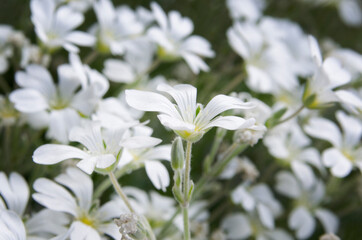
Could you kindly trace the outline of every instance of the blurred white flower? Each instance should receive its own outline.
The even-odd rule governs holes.
[[[234,141],[242,143],[247,143],[252,146],[257,143],[259,139],[263,138],[265,133],[266,133],[267,129],[265,125],[266,120],[271,116],[271,111],[270,107],[263,102],[255,98],[252,98],[250,94],[246,93],[240,93],[235,95],[241,100],[250,102],[255,104],[255,108],[244,111],[244,117],[248,119],[250,118],[254,118],[256,122],[252,126],[238,130],[237,129],[234,135]],[[239,112],[236,109],[235,112]]]
[[[338,102],[339,98],[333,90],[335,88],[343,85],[351,81],[351,77],[350,73],[345,70],[337,59],[330,57],[323,61],[320,49],[317,40],[313,36],[309,36],[309,39],[311,54],[315,62],[315,66],[316,70],[312,78],[307,82],[304,90],[303,99],[305,105],[309,108],[317,108],[322,107],[329,104],[333,102]]]
[[[79,124],[81,118],[79,113],[85,116],[89,116],[98,102],[100,98],[98,91],[99,87],[97,83],[93,83],[85,84],[83,88],[78,90],[81,84],[80,79],[69,65],[62,65],[58,67],[58,85],[55,84],[48,70],[41,66],[37,65],[28,65],[25,72],[21,71],[17,72],[15,78],[17,83],[21,88],[13,91],[9,97],[17,110],[27,115],[29,123],[35,127],[48,127],[47,137],[55,139],[60,142],[64,143],[68,143],[68,135],[71,128]]]
[[[192,21],[188,18],[182,17],[178,11],[172,11],[167,15],[157,3],[153,2],[151,4],[151,8],[155,18],[159,26],[150,28],[147,34],[152,40],[158,44],[159,48],[159,57],[164,60],[172,60],[180,58],[180,57],[184,59],[195,74],[199,74],[200,70],[205,71],[209,71],[209,68],[201,57],[207,57],[211,58],[215,55],[211,48],[210,43],[205,39],[196,35],[191,35],[194,28]]]
[[[99,240],[103,238],[103,233],[117,240],[121,238],[121,236],[116,225],[111,219],[118,217],[121,213],[126,211],[125,208],[120,207],[120,205],[114,201],[110,201],[99,207],[93,204],[92,198],[93,192],[93,183],[90,177],[79,170],[75,168],[68,168],[66,172],[56,177],[55,182],[45,178],[40,178],[35,181],[33,187],[36,192],[32,195],[35,201],[49,209],[60,212],[70,214],[73,218],[69,229],[66,233],[58,237],[61,239],[69,239],[73,240],[86,239]],[[62,187],[64,186],[71,190],[72,194],[66,188]]]
[[[56,49],[62,47],[71,52],[78,52],[79,50],[76,45],[83,46],[92,46],[95,42],[95,38],[90,34],[80,31],[75,31],[74,29],[81,25],[84,20],[84,16],[80,13],[65,5],[58,8],[57,9],[55,1],[51,0],[31,0],[30,6],[32,15],[31,19],[35,27],[35,31],[38,37],[45,46],[51,51]]]
[[[224,170],[220,175],[219,178],[222,179],[229,179],[233,178],[236,174],[240,174],[246,181],[251,182],[255,181],[258,176],[259,178],[259,172],[255,165],[253,163],[249,158],[245,157],[239,158],[241,157],[235,157],[235,158],[230,161],[230,162]]]
[[[111,81],[130,84],[136,82],[142,82],[143,78],[148,78],[148,71],[150,68],[152,63],[154,52],[154,47],[151,42],[145,41],[138,41],[137,49],[128,52],[124,55],[125,60],[113,59],[107,59],[104,63],[104,67],[103,72]]]
[[[172,198],[160,195],[160,194],[152,190],[149,194],[137,188],[131,187],[124,187],[124,192],[128,197],[131,204],[138,214],[145,216],[154,230],[161,226],[165,223],[171,218],[173,214],[176,210],[176,201]],[[121,199],[117,197],[118,201],[121,201]]]
[[[232,201],[236,204],[240,204],[246,211],[258,219],[265,228],[270,229],[275,229],[275,218],[279,216],[282,212],[282,207],[278,201],[274,197],[272,192],[267,185],[263,184],[258,184],[249,188],[247,185],[241,184],[234,190],[231,194]]]
[[[115,55],[120,55],[125,53],[128,48],[133,47],[134,42],[137,38],[141,37],[145,29],[145,25],[143,21],[134,11],[127,7],[121,7],[116,9],[113,4],[110,0],[99,0],[94,3],[94,10],[98,19],[98,23],[91,30],[97,39],[97,47],[99,51],[104,52],[110,52]]]
[[[226,235],[227,239],[232,240],[250,239],[251,237],[255,237],[255,239],[260,240],[268,239],[269,240],[290,240],[294,239],[284,230],[278,228],[274,229],[269,229],[264,227],[260,222],[260,220],[255,218],[255,216],[252,216],[241,213],[234,213],[227,216],[223,220],[221,224],[221,228]]]
[[[133,141],[139,142],[146,141],[153,131],[141,134],[125,140],[122,144],[124,148],[118,167],[121,168],[132,161],[136,164],[144,164],[147,175],[153,184],[156,189],[166,191],[166,187],[168,187],[170,183],[170,179],[168,171],[166,167],[159,162],[162,160],[171,161],[171,145],[165,145],[157,146],[162,140],[155,139],[149,144],[142,144],[141,143],[139,147],[135,147],[135,143]]]
[[[334,176],[342,178],[347,176],[352,170],[354,165],[362,171],[362,147],[360,143],[362,132],[362,122],[358,119],[348,115],[341,111],[337,111],[336,117],[343,131],[343,134],[335,123],[327,119],[321,118],[313,118],[305,125],[304,129],[310,136],[328,141],[332,144],[332,147],[325,150],[322,155],[322,160],[325,166],[330,168],[331,172]]]
[[[277,91],[281,88],[288,90],[295,89],[298,85],[297,75],[294,68],[286,68],[285,66],[294,61],[290,52],[286,46],[286,44],[281,41],[277,41],[263,32],[261,28],[255,23],[247,22],[243,23],[239,22],[235,22],[233,27],[229,28],[227,32],[228,41],[234,51],[242,57],[244,61],[247,75],[247,79],[246,83],[249,88],[256,92],[269,93],[273,93]]]
[[[65,214],[54,212],[50,210],[42,210],[39,212],[31,215],[30,217],[25,215],[25,211],[29,198],[29,188],[24,178],[19,174],[14,172],[9,175],[8,179],[3,172],[0,172],[0,239],[11,239],[16,240],[20,239],[41,240],[45,240],[63,233],[68,229],[64,226],[70,222]]]
[[[276,190],[280,193],[290,198],[295,200],[295,208],[289,216],[288,223],[290,228],[296,231],[296,237],[299,239],[306,239],[312,235],[316,226],[315,217],[322,223],[326,233],[334,233],[338,230],[339,221],[337,217],[330,211],[321,207],[320,206],[325,195],[325,188],[323,183],[318,179],[312,187],[306,188],[306,183],[303,183],[304,179],[297,179],[291,173],[284,171],[277,173],[276,180],[277,178]]]
[[[92,5],[95,1],[96,0],[55,0],[59,6],[64,4],[75,10],[80,12],[84,12],[88,10]]]
[[[303,183],[306,184],[304,187],[309,188],[314,185],[316,180],[314,174],[313,169],[309,166],[311,165],[317,168],[318,170],[323,171],[323,167],[321,162],[319,153],[317,149],[310,147],[311,141],[302,131],[300,127],[296,123],[292,123],[285,129],[277,127],[265,137],[263,141],[265,145],[268,149],[270,154],[283,162],[281,163],[290,166],[294,173],[300,180],[303,179]]]
[[[246,120],[240,117],[230,116],[223,116],[215,117],[219,114],[230,109],[249,109],[254,107],[254,104],[242,101],[236,98],[224,95],[217,95],[209,102],[205,108],[196,102],[197,89],[190,85],[182,84],[172,87],[166,84],[159,84],[156,90],[164,92],[172,96],[176,102],[176,106],[168,99],[162,95],[157,93],[135,90],[126,90],[126,100],[129,105],[139,110],[146,111],[160,112],[158,118],[163,125],[173,130],[184,139],[190,141],[198,141],[207,131],[213,127],[219,127],[231,130],[239,129],[244,127],[248,127],[254,124],[255,120],[250,118]]]
[[[248,21],[256,21],[261,18],[263,13],[261,12],[264,10],[265,6],[265,1],[263,0],[227,0],[227,6],[230,12],[232,19],[237,20],[244,19]]]

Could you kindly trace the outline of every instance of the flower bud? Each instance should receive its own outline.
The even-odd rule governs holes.
[[[171,163],[172,169],[176,171],[177,170],[183,169],[184,161],[184,151],[181,137],[175,137],[177,138],[173,141],[171,151]]]

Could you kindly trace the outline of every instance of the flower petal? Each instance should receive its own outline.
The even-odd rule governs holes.
[[[33,160],[35,163],[49,165],[57,163],[64,160],[74,158],[81,159],[89,157],[89,155],[83,151],[77,148],[70,146],[55,144],[45,144],[47,145],[43,145],[36,149],[33,155]]]
[[[253,118],[245,119],[240,117],[232,116],[219,116],[213,120],[203,128],[208,129],[212,127],[219,127],[230,130],[243,129],[248,128],[254,125],[255,123],[255,119]]]
[[[304,129],[306,133],[313,137],[325,140],[337,147],[341,147],[342,141],[342,137],[340,131],[336,125],[336,124],[331,121],[327,119],[321,118],[312,118],[312,120],[311,118],[305,127],[304,125]]]
[[[215,117],[219,114],[225,111],[232,109],[250,109],[256,106],[254,104],[250,102],[244,102],[241,100],[237,98],[224,95],[218,95],[213,98],[201,112],[197,117],[196,120],[197,124],[204,125],[202,124],[207,124]]]
[[[169,174],[165,166],[159,162],[157,161],[145,161],[145,166],[146,172],[151,181],[155,187],[157,189],[161,189],[166,192],[166,187],[169,186],[170,182]]]
[[[58,175],[54,180],[61,184],[72,190],[72,191],[75,195],[77,197],[78,203],[78,204],[80,208],[88,211],[90,208],[92,203],[93,187],[93,183],[89,176],[85,174],[77,168],[76,168],[71,167],[67,168],[65,173]]]
[[[77,217],[78,211],[78,207],[76,202],[72,195],[63,187],[48,179],[44,178],[39,178],[34,182],[33,187],[36,192],[33,195],[33,199],[45,207],[55,211],[65,212]]]
[[[133,136],[135,137],[130,137],[124,140],[120,143],[121,146],[129,149],[146,148],[151,148],[157,145],[162,142],[162,140],[157,138],[145,136]]]
[[[322,155],[322,160],[324,164],[328,167],[331,167],[331,172],[334,176],[342,178],[347,176],[352,170],[353,166],[350,160],[343,155],[338,149],[334,148],[330,148],[330,149],[325,150]]]
[[[293,211],[289,217],[288,222],[290,228],[296,230],[296,234],[297,238],[304,239],[310,237],[314,231],[316,223],[309,211],[308,211],[303,207],[299,207],[294,210]]]
[[[160,94],[156,93],[136,90],[127,90],[125,91],[126,99],[127,103],[132,107],[139,110],[145,111],[158,112],[166,114],[180,120],[182,119],[180,115],[177,111],[174,105],[165,97]]]

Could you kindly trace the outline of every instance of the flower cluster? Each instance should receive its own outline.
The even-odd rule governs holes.
[[[27,19],[13,25],[0,25],[0,183],[0,239],[11,240],[80,240],[122,239],[211,240],[270,239],[276,240],[352,238],[361,234],[359,229],[344,219],[360,219],[362,156],[362,56],[357,50],[360,46],[352,40],[340,40],[324,22],[318,22],[323,17],[305,16],[299,21],[295,9],[326,11],[337,21],[341,29],[362,29],[362,6],[357,0],[280,2],[261,0],[227,0],[224,4],[216,3],[208,8],[198,3],[157,3],[117,5],[111,0],[31,0],[23,6]]]

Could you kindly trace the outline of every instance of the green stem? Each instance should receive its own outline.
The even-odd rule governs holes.
[[[204,170],[205,172],[209,172],[211,165],[214,160],[216,155],[223,140],[225,136],[226,132],[226,130],[221,128],[218,128],[213,143],[210,153],[207,155],[204,161]]]
[[[105,178],[98,186],[94,192],[93,197],[95,199],[97,199],[101,197],[101,196],[112,184],[109,178]],[[120,169],[114,173],[116,179],[118,179],[127,173],[131,171],[133,171],[139,168],[141,166],[136,164],[135,164],[132,162],[131,162]]]
[[[108,174],[109,178],[112,183],[114,188],[118,194],[122,199],[131,213],[135,213],[135,212],[130,203],[127,197],[124,193],[122,189],[117,180],[117,179],[112,171],[111,170]]]
[[[189,221],[188,210],[190,198],[189,192],[190,190],[190,178],[191,164],[191,160],[192,142],[188,141],[187,140],[186,155],[185,164],[184,179],[183,177],[184,183],[184,200],[182,208],[183,208],[183,212],[184,232],[184,239],[186,240],[190,240],[191,238],[189,226]]]
[[[234,157],[238,155],[247,148],[248,145],[244,144],[241,145],[237,143],[233,143],[226,151],[224,156],[221,160],[217,162],[210,172],[211,173],[202,176],[195,187],[194,196],[196,199],[203,191],[204,185],[208,182],[214,177],[216,177],[220,175],[225,168],[230,162]]]
[[[156,59],[153,63],[145,72],[146,73],[151,73],[153,71],[160,65],[161,61],[160,59]]]
[[[295,117],[303,110],[305,106],[303,105],[297,109],[294,113],[284,119],[279,121],[278,123],[274,125],[274,127],[285,122],[286,122]]]
[[[84,64],[90,65],[93,61],[95,61],[98,55],[98,51],[93,50],[93,51],[86,56],[84,62]]]

